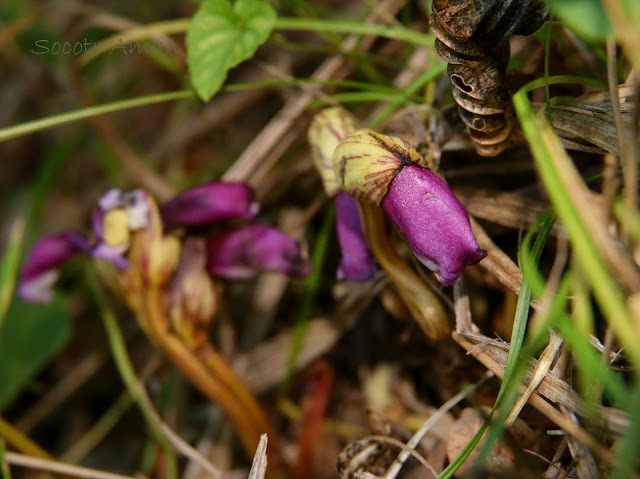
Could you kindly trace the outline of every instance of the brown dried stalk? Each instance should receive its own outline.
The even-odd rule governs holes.
[[[603,460],[613,465],[615,458],[613,453],[601,445],[594,437],[574,423],[557,409],[545,400],[540,394],[544,382],[555,376],[547,375],[539,388],[538,392],[533,392],[530,397],[528,402],[567,433],[587,446],[599,456]],[[493,355],[486,352],[482,346],[477,347],[483,343],[472,342],[468,339],[468,335],[464,335],[454,331],[453,338],[457,342],[486,367],[493,372],[501,379],[504,374],[504,366],[506,363],[506,351],[505,353],[504,362],[496,360]],[[576,397],[578,394],[571,390]],[[491,340],[486,338],[488,344]],[[568,405],[570,409],[575,410],[575,409]],[[485,338],[484,336],[478,335],[480,337]],[[575,407],[575,403],[571,404]],[[557,392],[554,388],[554,393]]]

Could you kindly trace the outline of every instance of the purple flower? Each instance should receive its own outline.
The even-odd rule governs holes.
[[[98,204],[92,216],[92,227],[95,238],[94,243],[91,248],[90,253],[93,257],[107,260],[121,270],[128,268],[128,262],[124,255],[129,246],[130,232],[146,227],[149,222],[150,209],[146,192],[139,190],[124,192],[118,189],[110,189],[98,200]]]
[[[262,271],[270,271],[281,272],[287,275],[300,278],[305,277],[311,272],[312,267],[308,258],[301,250],[299,244],[289,237],[276,229],[269,226],[258,224],[247,224],[223,232],[210,238],[207,243],[207,269],[210,274],[230,279],[244,279],[252,277]]]
[[[369,280],[373,278],[377,270],[376,264],[370,252],[364,236],[359,210],[355,199],[344,192],[339,192],[335,198],[336,214],[336,227],[338,239],[342,252],[342,258],[337,271],[337,279],[344,279],[361,282]]]
[[[26,261],[21,270],[18,289],[18,294],[24,301],[36,303],[50,303],[53,299],[53,286],[59,275],[59,267],[78,253],[89,251],[89,243],[86,237],[77,232],[70,230],[41,238],[33,247]]]
[[[480,248],[473,234],[467,212],[442,179],[427,169],[414,165],[406,165],[391,182],[387,194],[381,204],[382,208],[404,235],[411,249],[421,262],[436,274],[439,281],[445,285],[455,284],[460,277],[465,266],[477,263],[487,255],[486,251]]]
[[[198,226],[217,221],[236,219],[252,219],[259,211],[259,204],[255,202],[252,190],[243,183],[228,183],[216,182],[195,187],[182,193],[160,206],[160,211],[165,229]]]

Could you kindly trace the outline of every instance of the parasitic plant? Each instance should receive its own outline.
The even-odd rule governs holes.
[[[343,258],[338,273],[339,279],[363,280],[373,276],[366,260],[368,248],[387,273],[415,319],[429,337],[436,338],[443,337],[448,330],[447,318],[439,301],[414,272],[398,255],[390,241],[380,209],[385,213],[404,235],[410,248],[422,263],[435,273],[439,281],[446,285],[454,284],[460,277],[464,266],[479,262],[487,253],[477,245],[466,210],[441,179],[430,170],[430,166],[416,150],[403,140],[379,134],[369,130],[355,130],[355,121],[341,108],[328,108],[317,115],[311,125],[309,136],[316,166],[319,171],[328,194],[336,194],[337,217],[350,218],[342,224],[338,221],[338,235],[343,251]],[[326,158],[332,153],[332,169]],[[357,201],[356,207],[345,194]],[[362,229],[364,235],[353,233]]]
[[[268,433],[270,440],[270,466],[273,471],[284,467],[278,436],[265,412],[211,343],[209,331],[218,308],[222,286],[220,277],[245,278],[263,271],[278,271],[302,278],[312,270],[309,260],[297,243],[272,227],[247,223],[209,237],[202,227],[223,220],[251,220],[257,213],[259,208],[250,189],[242,183],[211,183],[184,192],[159,207],[151,196],[140,190],[129,193],[114,189],[109,191],[99,200],[93,216],[93,240],[73,230],[45,237],[35,244],[21,271],[19,293],[25,301],[48,302],[53,296],[52,288],[62,264],[81,252],[98,259],[97,270],[112,291],[124,299],[135,315],[143,331],[201,391],[221,407],[233,423],[248,454],[253,454],[262,433]],[[235,250],[219,238],[226,236],[228,242],[237,244]],[[239,240],[238,231],[246,232]],[[242,271],[242,275],[227,273]]]

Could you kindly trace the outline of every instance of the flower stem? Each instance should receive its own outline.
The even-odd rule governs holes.
[[[124,383],[132,397],[140,409],[154,436],[165,452],[167,472],[167,479],[175,479],[177,475],[176,459],[170,444],[163,432],[146,400],[145,394],[141,391],[139,382],[129,358],[126,348],[124,339],[116,318],[108,303],[104,293],[91,272],[87,270],[86,278],[89,286],[97,302],[108,338],[113,357]]]
[[[0,417],[0,437],[13,447],[21,452],[31,456],[44,459],[55,460],[55,458],[10,423]]]
[[[385,226],[384,216],[381,209],[368,201],[357,200],[363,221],[363,225],[367,241],[375,257],[396,287],[401,297],[411,312],[413,317],[423,331],[429,338],[434,339],[445,337],[449,331],[449,326],[446,314],[437,296],[433,293],[407,264],[399,257],[390,241]]]
[[[0,142],[39,131],[95,116],[124,110],[136,107],[154,104],[169,101],[195,97],[194,90],[179,90],[171,92],[144,96],[125,100],[121,100],[92,107],[84,108],[39,119],[0,129]]]
[[[283,462],[279,437],[261,406],[209,342],[202,346],[197,351],[191,350],[180,338],[169,331],[169,321],[165,314],[161,292],[156,288],[150,288],[144,292],[144,308],[146,331],[150,338],[171,360],[176,367],[204,394],[222,409],[234,425],[248,455],[252,456],[263,433],[268,433],[270,445],[268,453],[269,459],[268,468],[272,472],[288,466]]]
[[[414,31],[404,27],[390,27],[386,25],[374,24],[369,24],[356,21],[329,20],[319,19],[278,17],[275,22],[274,29],[279,30],[299,30],[321,32],[340,33],[344,33],[375,36],[385,38],[398,40],[417,45],[432,45],[435,37],[431,34],[427,34]]]

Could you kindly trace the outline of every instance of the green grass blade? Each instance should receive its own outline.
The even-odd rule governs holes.
[[[101,286],[98,282],[93,271],[87,265],[85,277],[90,290],[98,306],[108,339],[112,355],[122,379],[129,393],[136,403],[144,417],[155,438],[165,451],[164,457],[167,470],[167,479],[177,479],[177,465],[172,446],[166,437],[147,397],[143,391],[128,354],[124,338],[116,317]]]
[[[279,30],[295,30],[336,33],[346,33],[360,35],[368,35],[397,40],[417,45],[433,45],[434,39],[434,35],[417,32],[405,27],[390,27],[386,25],[374,24],[369,24],[356,21],[344,21],[302,18],[279,17],[276,21],[274,29]]]
[[[606,88],[607,85],[601,81],[592,78],[568,75],[556,75],[536,79],[529,82],[522,87],[520,91],[529,92],[535,89],[545,87],[549,85],[566,84],[576,84],[589,87],[602,88]]]
[[[314,101],[310,104],[310,108],[334,104],[333,102],[343,104],[352,103],[375,102],[386,102],[394,104],[396,106],[405,106],[409,99],[403,92],[397,92],[387,93],[363,91],[361,92],[347,92],[337,93],[329,96],[330,102],[321,98]],[[413,99],[419,101],[419,99]]]
[[[10,231],[8,244],[0,266],[0,329],[1,329],[12,299],[14,290],[16,285],[22,252],[25,229],[25,219],[19,216],[13,223]]]
[[[634,363],[640,364],[640,333],[627,307],[624,294],[616,283],[601,254],[594,239],[586,228],[582,217],[583,213],[568,191],[567,179],[558,166],[559,162],[571,163],[558,138],[544,119],[534,114],[525,92],[521,90],[513,96],[514,106],[538,168],[540,175],[553,206],[566,229],[576,258],[580,264],[591,284],[596,299],[609,324],[627,350]]]
[[[630,424],[622,438],[617,445],[616,461],[615,468],[613,472],[612,479],[624,479],[634,477],[637,472],[638,451],[640,451],[640,431],[638,427],[640,424],[640,401],[637,399],[640,398],[640,381],[636,380],[636,384],[630,396],[636,399],[630,402]]]
[[[301,350],[308,323],[311,318],[319,289],[322,276],[323,267],[335,219],[335,208],[332,204],[325,214],[321,228],[313,248],[312,259],[313,268],[312,273],[305,279],[305,290],[304,294],[298,315],[298,319],[294,327],[291,349],[289,354],[286,379],[283,383],[281,391],[286,391],[295,370],[295,365]]]
[[[486,459],[490,453],[494,443],[501,438],[504,432],[504,424],[516,400],[524,373],[527,365],[529,354],[522,354],[523,346],[527,329],[532,291],[532,283],[529,276],[523,272],[523,276],[518,297],[511,338],[509,351],[501,386],[492,413],[499,407],[499,413],[492,427],[480,454],[480,459]],[[537,266],[551,230],[555,221],[555,217],[549,213],[545,213],[530,229],[526,238],[529,242],[541,222],[543,222],[531,251],[531,262]]]
[[[6,449],[4,440],[0,438],[0,479],[11,479],[11,475],[9,467],[7,462],[5,458],[5,453]]]
[[[502,434],[504,420],[510,411],[510,407],[506,407],[510,401],[505,401],[505,395],[510,388],[517,393],[517,387],[512,387],[512,383],[519,384],[518,371],[516,367],[519,359],[526,330],[531,296],[531,289],[526,276],[523,276],[519,294],[511,340],[511,345],[501,387],[493,407],[486,421],[463,450],[436,479],[447,479],[453,476],[461,465],[469,456],[481,439],[498,407],[505,404],[501,416],[505,416],[495,426],[480,454],[481,457],[486,457],[494,441],[499,438]],[[537,263],[541,255],[545,243],[553,225],[555,218],[549,215],[545,215],[529,230],[529,235],[533,234],[540,222],[544,220],[543,225],[534,245],[532,259]],[[515,394],[513,394],[512,401],[515,401]]]
[[[435,79],[445,72],[448,64],[443,62],[429,69],[408,86],[399,97],[384,108],[371,122],[369,127],[373,129],[377,128],[395,109],[403,103],[411,96],[415,94],[418,90],[431,81]]]
[[[0,142],[33,133],[50,128],[101,115],[126,110],[132,108],[181,99],[190,98],[195,97],[195,92],[191,90],[180,90],[178,91],[149,95],[125,100],[121,100],[91,107],[84,108],[39,119],[0,129]]]

